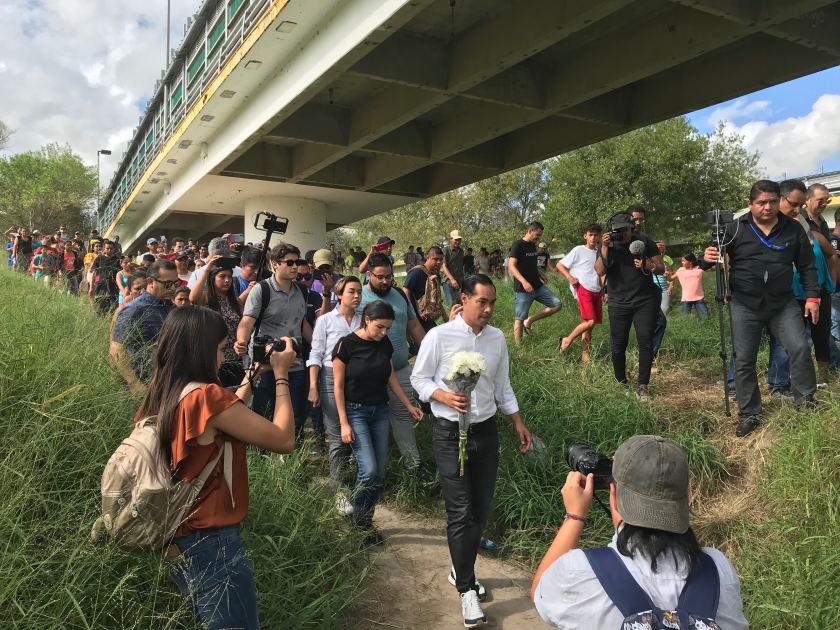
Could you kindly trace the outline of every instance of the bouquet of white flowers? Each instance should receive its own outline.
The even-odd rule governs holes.
[[[462,351],[454,354],[450,363],[450,369],[448,374],[443,380],[445,384],[455,392],[469,396],[476,386],[482,373],[486,368],[485,358],[479,353]],[[466,453],[467,435],[468,429],[467,414],[459,412],[459,453],[460,475],[464,476],[464,468],[467,457]]]

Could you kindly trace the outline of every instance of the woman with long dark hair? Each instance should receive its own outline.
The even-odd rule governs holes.
[[[290,339],[286,339],[286,351],[270,353],[270,365],[257,365],[234,393],[222,387],[217,376],[228,340],[228,328],[220,314],[207,308],[191,306],[173,310],[165,321],[160,334],[147,393],[135,419],[157,416],[161,453],[176,478],[187,481],[194,479],[221,449],[225,450],[167,551],[167,557],[172,558],[171,573],[183,596],[191,598],[198,624],[212,629],[231,628],[255,629],[259,627],[254,579],[240,536],[240,525],[247,513],[249,503],[246,445],[251,444],[273,452],[288,453],[294,449],[294,422],[288,388],[288,368],[295,356]],[[273,419],[270,423],[247,407],[252,394],[252,383],[260,371],[274,372],[276,395]]]
[[[424,412],[413,404],[400,385],[392,365],[393,347],[387,335],[395,316],[393,307],[380,299],[367,304],[362,312],[361,327],[340,340],[333,352],[332,360],[335,401],[340,424],[342,442],[351,445],[357,461],[357,475],[354,493],[352,523],[367,532],[365,544],[375,544],[382,541],[381,534],[374,529],[372,519],[375,507],[382,489],[388,450],[389,426],[388,386],[415,420],[420,420]]]
[[[215,267],[214,262],[222,257],[217,255],[209,258],[206,265],[200,270],[195,283],[190,293],[190,302],[195,305],[204,305],[220,313],[228,329],[228,338],[229,342],[225,349],[225,360],[219,371],[219,377],[223,386],[228,387],[234,386],[241,382],[244,372],[242,360],[235,352],[233,348],[236,341],[236,332],[242,317],[242,306],[234,292],[232,270]]]

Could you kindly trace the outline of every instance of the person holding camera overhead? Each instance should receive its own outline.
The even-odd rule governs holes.
[[[241,321],[238,327],[234,349],[239,356],[249,355],[254,358],[254,341],[259,337],[268,337],[274,339],[285,337],[311,342],[312,328],[305,319],[307,300],[303,290],[296,283],[298,262],[301,258],[299,249],[292,244],[280,243],[271,249],[269,257],[273,275],[253,286],[246,301]],[[307,406],[308,378],[305,366],[300,362],[294,364],[289,371],[289,388],[295,417],[296,437],[300,441],[306,417]],[[270,374],[265,374],[255,388],[252,409],[269,419],[273,416],[274,386]]]
[[[643,402],[649,402],[651,398],[648,388],[653,358],[652,340],[660,310],[661,292],[653,279],[654,274],[664,274],[665,266],[656,244],[644,234],[634,234],[632,216],[624,211],[611,216],[607,223],[607,229],[603,234],[599,255],[595,262],[595,271],[600,276],[606,276],[609,299],[608,313],[610,322],[611,352],[615,379],[627,385],[626,354],[631,325],[635,328],[639,358],[637,398]]]
[[[395,312],[390,304],[380,299],[366,305],[361,314],[361,327],[341,339],[332,351],[332,363],[335,402],[340,424],[342,442],[351,446],[357,461],[357,476],[354,490],[352,523],[366,532],[364,544],[379,544],[383,538],[373,525],[373,514],[383,486],[388,447],[390,414],[388,388],[400,400],[414,421],[420,421],[423,411],[413,404],[400,384],[391,358],[394,350],[388,335],[389,330],[394,322]]]
[[[609,505],[615,533],[607,548],[580,550],[577,546],[587,520],[595,488],[595,475],[571,470],[561,491],[566,516],[553,541],[539,565],[532,584],[531,597],[542,620],[555,627],[608,630],[623,628],[718,628],[722,630],[744,630],[749,626],[744,616],[738,576],[731,562],[718,549],[701,547],[689,523],[688,462],[684,451],[673,440],[651,435],[639,435],[627,439],[616,449],[609,486]]]
[[[179,528],[166,552],[170,574],[183,596],[191,601],[196,620],[202,628],[259,628],[256,590],[252,569],[240,536],[241,524],[248,512],[249,498],[246,445],[250,444],[273,452],[288,453],[294,449],[294,421],[290,402],[288,370],[295,357],[290,338],[285,338],[286,350],[272,353],[265,363],[254,366],[235,393],[221,386],[217,375],[229,342],[229,330],[221,315],[207,308],[188,306],[173,311],[163,325],[146,396],[135,419],[157,416],[162,458],[177,479],[187,481],[195,479],[212,460],[221,455],[185,521]],[[275,401],[272,421],[268,422],[245,406],[252,394],[250,379],[266,375],[271,379]]]
[[[777,182],[759,179],[752,187],[749,194],[747,213],[725,227],[722,239],[728,259],[731,294],[730,304],[735,370],[735,388],[739,409],[739,420],[736,430],[736,437],[745,437],[760,425],[761,399],[757,381],[756,361],[762,334],[765,327],[784,347],[790,359],[791,391],[796,409],[813,407],[816,384],[816,375],[805,333],[805,318],[815,325],[819,322],[820,291],[814,254],[807,234],[796,221],[780,213],[780,188]],[[705,249],[702,268],[707,269],[719,261],[720,253],[716,244]],[[804,316],[793,292],[794,266],[798,272],[805,299]]]
[[[191,303],[195,305],[207,306],[221,314],[228,328],[229,342],[225,349],[225,360],[219,370],[219,376],[222,386],[230,387],[240,384],[244,375],[242,358],[237,355],[234,349],[238,327],[242,317],[242,307],[236,295],[233,285],[233,273],[231,265],[236,263],[237,259],[232,257],[225,259],[218,254],[208,257],[207,263],[199,272],[198,280],[190,292],[189,297]],[[225,266],[217,266],[220,261]]]

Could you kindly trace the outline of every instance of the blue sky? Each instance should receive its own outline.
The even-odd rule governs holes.
[[[747,146],[760,152],[760,165],[770,178],[792,177],[826,171],[840,170],[840,66],[775,86],[692,113],[688,117],[701,132],[707,133],[713,131],[718,121],[725,121],[727,128],[742,135]]]

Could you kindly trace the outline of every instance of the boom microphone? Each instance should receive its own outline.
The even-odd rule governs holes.
[[[637,240],[630,243],[629,248],[630,253],[634,255],[635,258],[640,259],[644,258],[645,245],[643,241]]]

